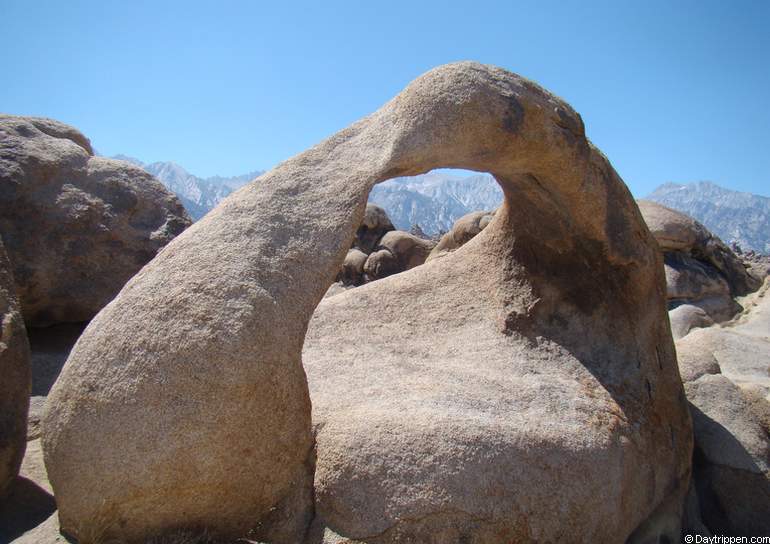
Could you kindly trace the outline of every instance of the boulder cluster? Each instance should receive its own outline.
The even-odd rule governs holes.
[[[346,255],[341,268],[336,278],[336,283],[330,288],[329,295],[334,294],[345,288],[359,285],[408,270],[424,263],[436,243],[429,239],[407,232],[396,230],[383,208],[367,202],[363,220],[358,228],[351,248]]]
[[[693,496],[697,498],[702,520],[714,534],[751,536],[770,535],[770,277],[755,295],[745,301],[745,313],[725,326],[715,326],[695,330],[676,342],[680,371],[693,418],[695,445],[693,464]]]
[[[456,221],[450,231],[443,234],[437,242],[424,234],[417,224],[410,233],[395,230],[385,210],[375,204],[367,203],[364,218],[356,233],[352,246],[345,258],[334,283],[327,292],[325,296],[332,296],[354,287],[414,268],[432,259],[444,256],[459,248],[482,231],[494,217],[495,211],[478,211],[467,214]]]
[[[0,317],[4,318],[0,370],[15,377],[3,384],[0,488],[13,480],[23,454],[30,357],[25,328],[88,321],[47,396],[42,417],[42,450],[58,513],[39,527],[34,541],[54,543],[50,527],[84,544],[196,541],[254,541],[286,544],[498,542],[678,542],[683,534],[765,534],[768,530],[769,379],[760,361],[747,366],[746,345],[762,360],[767,350],[768,287],[742,301],[744,318],[684,335],[675,346],[666,312],[690,304],[713,321],[732,318],[734,300],[758,285],[698,224],[679,229],[666,213],[652,226],[604,155],[587,140],[581,118],[569,105],[529,80],[495,67],[464,62],[439,67],[418,78],[381,109],[247,184],[192,226],[177,201],[153,180],[123,164],[94,157],[87,140],[73,128],[48,120],[0,116],[0,231],[9,249],[7,260],[0,249]],[[383,209],[366,203],[371,187],[387,179],[443,167],[489,171],[504,189],[505,201],[497,211],[467,214],[437,243],[394,228]],[[109,288],[96,280],[81,302],[68,299],[67,281],[86,291],[96,270],[107,273],[112,262],[125,269]],[[15,228],[4,211],[17,218],[40,214],[41,233]],[[58,336],[32,345],[32,355],[59,351]],[[48,225],[68,218],[74,230],[52,235]],[[52,255],[52,263],[30,250],[36,243]]]

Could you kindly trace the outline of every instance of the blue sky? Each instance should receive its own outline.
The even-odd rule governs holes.
[[[469,59],[498,65],[533,79],[568,101],[583,117],[589,137],[604,151],[635,194],[642,197],[663,181],[683,182],[707,179],[738,190],[770,195],[770,2],[717,1],[505,2],[466,1],[462,2],[342,2],[172,1],[158,2],[0,0],[0,32],[3,42],[0,75],[0,112],[53,117],[79,127],[104,155],[123,153],[148,161],[173,160],[197,175],[232,175],[273,166],[376,109],[418,75],[439,64]]]

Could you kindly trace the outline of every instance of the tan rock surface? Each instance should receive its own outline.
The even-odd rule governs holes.
[[[750,275],[745,266],[730,248],[701,224],[685,214],[651,201],[639,200],[638,204],[647,225],[664,253],[679,253],[696,259],[710,266],[721,275],[727,283],[733,297],[745,295],[759,288],[762,280]]]
[[[545,173],[584,143],[583,165],[598,160],[579,133],[549,134],[550,120],[541,128],[533,121],[523,141],[544,146],[523,154],[508,137],[477,134],[465,148],[439,164],[491,171],[516,198],[516,207],[508,201],[485,231],[456,252],[404,273],[328,298],[320,304],[310,325],[303,355],[311,391],[317,435],[316,511],[326,528],[323,542],[350,541],[488,542],[542,540],[624,541],[657,507],[629,491],[664,487],[643,476],[667,466],[671,494],[688,476],[689,429],[665,318],[662,265],[651,244],[630,260],[638,275],[615,284],[614,267],[576,240],[583,236],[617,248],[649,236],[626,192],[616,193],[613,174],[590,186],[606,196],[592,201],[613,204],[586,212],[565,203],[590,201],[588,196],[571,198],[567,172],[581,171],[571,167]],[[447,91],[433,79],[418,82],[420,91],[461,97],[476,80],[473,69],[459,77],[456,92]],[[562,104],[539,108],[530,93],[512,91],[528,116],[567,107]],[[608,286],[629,305],[639,305],[645,318],[632,311],[615,320]],[[606,221],[634,230],[636,235],[608,240],[605,233],[616,232]],[[629,433],[627,424],[654,419],[659,423]],[[640,392],[636,402],[622,396],[611,383],[626,382],[629,398]],[[572,295],[591,292],[597,299],[583,307]],[[577,118],[563,109],[565,126],[580,126]],[[675,434],[653,439],[661,423]],[[651,401],[643,380],[656,376]],[[652,461],[661,446],[668,449],[666,461]],[[449,145],[464,131],[446,128]],[[485,148],[510,145],[499,157]],[[459,114],[485,125],[487,116]],[[650,308],[649,292],[659,292],[660,300]],[[496,157],[489,162],[473,161],[474,156]],[[628,350],[641,356],[638,369]],[[611,328],[613,339],[596,336]],[[637,330],[647,330],[645,341],[635,336]],[[628,512],[617,506],[637,502]],[[609,219],[620,210],[627,219]],[[666,405],[667,415],[652,407]],[[559,511],[559,524],[549,513]],[[606,225],[594,230],[593,220]]]
[[[6,254],[2,239],[0,239],[0,434],[0,502],[2,502],[11,483],[18,473],[25,451],[27,427],[27,419],[31,386],[31,371],[29,345],[17,295],[10,263]]]
[[[753,536],[770,533],[770,403],[770,296],[770,281],[766,280],[761,290],[750,300],[741,301],[748,307],[744,315],[724,325],[695,330],[676,343],[680,369],[693,414],[695,437],[694,477],[703,521],[714,534]]]
[[[701,224],[689,216],[685,214],[649,200],[638,200],[637,203],[648,227],[663,251],[686,251],[699,244],[710,236],[708,230]]]
[[[704,309],[694,305],[688,304],[683,304],[678,306],[669,312],[669,318],[671,327],[672,335],[675,341],[682,338],[694,329],[706,327],[714,325],[714,321]],[[680,372],[682,371],[682,367],[680,363]]]
[[[661,258],[630,194],[605,158],[586,139],[580,117],[566,104],[533,83],[499,68],[460,62],[427,72],[381,109],[245,186],[165,247],[90,324],[72,352],[48,399],[43,423],[46,464],[59,505],[62,526],[84,541],[121,523],[123,536],[137,540],[188,523],[209,528],[213,535],[235,535],[259,523],[257,534],[275,542],[296,542],[311,513],[309,483],[312,439],[309,396],[300,357],[308,322],[339,269],[364,215],[369,190],[376,182],[446,166],[492,172],[509,195],[495,219],[473,243],[434,263],[324,299],[305,344],[306,365],[313,384],[317,434],[316,511],[334,534],[372,542],[449,540],[557,540],[578,535],[586,541],[619,541],[654,528],[674,541],[679,532],[668,520],[679,517],[690,471],[691,429],[665,313],[665,288]],[[283,515],[295,533],[275,521]]]
[[[45,326],[53,323],[87,321],[115,296],[125,282],[155,255],[159,249],[190,224],[190,220],[178,199],[149,174],[129,163],[94,156],[87,139],[74,128],[49,119],[0,115],[0,228],[13,269],[23,313],[28,326]]]
[[[752,404],[732,381],[722,375],[706,375],[686,384],[686,394],[692,405],[696,449],[694,465],[694,477],[704,523],[716,534],[751,536],[770,534],[770,443],[767,435],[770,430],[754,412]]]

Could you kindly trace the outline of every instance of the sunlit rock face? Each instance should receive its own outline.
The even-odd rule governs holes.
[[[88,321],[115,296],[131,276],[154,257],[159,250],[191,223],[179,200],[148,173],[130,163],[94,156],[88,139],[74,128],[50,119],[0,115],[0,233],[3,237],[16,281],[25,321],[31,326],[46,326],[57,323]]]
[[[0,503],[5,498],[14,479],[17,475],[25,452],[27,433],[27,421],[31,384],[31,373],[29,345],[18,301],[10,264],[5,251],[2,239],[0,239],[0,322],[3,326],[0,330]]]
[[[344,538],[367,542],[632,541],[661,536],[675,542],[691,465],[692,431],[667,320],[663,261],[631,195],[603,155],[587,141],[580,117],[565,103],[530,81],[498,68],[466,62],[439,67],[420,77],[381,109],[245,186],[164,248],[89,325],[73,351],[45,406],[43,445],[63,529],[85,542],[94,534],[138,540],[189,524],[216,536],[243,536],[275,542]],[[481,234],[445,257],[321,301],[351,247],[373,185],[393,177],[415,175],[440,167],[490,171],[505,192],[505,202]]]
[[[746,307],[742,315],[725,327],[714,326],[693,331],[676,343],[680,369],[693,416],[695,444],[693,482],[702,521],[713,534],[750,536],[770,533],[770,375],[767,370],[770,359],[770,278],[755,295],[744,300]]]
[[[734,252],[700,223],[685,214],[651,201],[639,200],[638,204],[645,220],[663,253],[667,286],[667,294],[672,330],[675,338],[681,338],[694,329],[731,319],[741,308],[735,299],[758,289],[763,279],[752,274]]]

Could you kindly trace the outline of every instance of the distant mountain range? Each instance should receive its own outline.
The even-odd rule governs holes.
[[[667,183],[658,187],[646,198],[686,213],[699,221],[726,243],[736,242],[744,251],[752,250],[767,254],[770,253],[770,198],[743,192],[738,192],[721,187],[711,182],[702,181],[688,184]]]
[[[478,210],[493,210],[502,203],[502,191],[490,174],[481,174],[465,177],[441,171],[436,171],[414,177],[390,179],[374,187],[368,200],[383,207],[397,228],[408,231],[415,225],[419,225],[425,234],[433,235],[449,230],[456,220],[467,213]],[[263,173],[259,170],[238,176],[201,178],[192,174],[174,162],[157,162],[147,164],[136,158],[124,155],[116,155],[111,158],[131,162],[157,177],[166,187],[178,196],[192,218],[198,220],[232,192]]]
[[[146,164],[135,158],[124,155],[115,155],[113,158],[130,162],[142,168],[156,177],[170,190],[177,195],[192,218],[198,220],[228,195],[261,174],[260,170],[237,176],[229,177],[216,176],[205,178],[201,178],[191,174],[182,167],[173,162],[157,162]]]
[[[435,235],[449,230],[455,221],[469,212],[480,210],[493,210],[502,203],[503,197],[501,188],[490,174],[465,175],[439,170],[412,177],[395,178],[376,185],[370,193],[369,201],[383,207],[397,228],[408,231],[417,224],[427,235]],[[739,244],[744,251],[753,250],[770,255],[770,198],[723,188],[711,182],[703,181],[687,184],[666,183],[660,186],[646,198],[686,213],[701,222],[725,242]],[[215,176],[206,178],[196,177],[174,162],[158,162],[146,164],[135,158],[123,155],[112,157],[136,164],[155,176],[178,196],[193,219],[198,220],[232,192],[263,173],[259,171],[232,177]]]
[[[427,234],[432,235],[449,230],[454,222],[462,216],[472,211],[496,209],[503,201],[502,189],[490,174],[481,174],[465,177],[440,171],[434,171],[426,174],[405,178],[395,178],[376,185],[370,193],[369,201],[384,208],[395,226],[399,229],[408,231],[412,226],[417,225]]]

